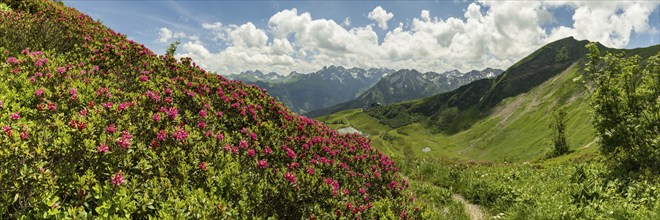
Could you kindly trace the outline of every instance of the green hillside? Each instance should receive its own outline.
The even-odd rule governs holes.
[[[352,110],[318,118],[339,127],[350,125],[370,135],[374,143],[385,151],[392,151],[405,155],[409,153],[429,155],[440,155],[455,159],[492,161],[528,161],[542,158],[552,145],[549,138],[551,131],[548,126],[552,110],[556,105],[565,105],[568,113],[567,132],[572,150],[590,146],[595,138],[590,119],[584,79],[588,79],[584,72],[586,49],[582,49],[588,42],[567,38],[546,45],[512,66],[497,78],[479,80],[450,92],[423,99],[374,108],[366,111]],[[625,51],[630,55],[638,54],[642,56],[647,56],[660,51],[660,44],[652,47]],[[422,153],[422,149],[428,147],[432,150],[427,153]],[[575,55],[567,56],[565,51],[571,51]],[[610,49],[613,53],[622,51]]]

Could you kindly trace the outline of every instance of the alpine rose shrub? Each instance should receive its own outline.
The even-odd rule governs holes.
[[[0,163],[0,219],[124,218],[135,219],[244,219],[273,217],[279,219],[418,219],[422,212],[415,209],[407,183],[400,175],[393,160],[372,147],[369,139],[358,135],[341,135],[320,122],[295,114],[261,88],[228,79],[200,68],[189,58],[177,60],[170,56],[159,56],[143,46],[105,27],[88,16],[54,1],[40,0],[28,1],[6,0],[1,2],[13,10],[0,12]]]

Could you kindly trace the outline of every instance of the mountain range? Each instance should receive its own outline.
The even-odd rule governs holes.
[[[473,70],[466,73],[462,73],[457,70],[448,71],[443,73],[430,72],[422,73],[416,70],[403,69],[384,77],[375,85],[355,99],[327,108],[310,112],[306,115],[314,117],[331,114],[342,110],[374,106],[391,104],[430,96],[444,92],[450,91],[473,81],[485,78],[492,78],[501,74],[504,70],[487,68],[481,71]]]
[[[384,76],[394,72],[394,70],[383,68],[372,68],[368,69],[356,68],[347,68],[332,65],[323,67],[321,70],[307,74],[293,72],[287,76],[283,76],[273,72],[265,74],[260,71],[247,71],[240,74],[230,75],[233,79],[255,84],[267,90],[269,94],[277,98],[295,112],[300,113],[306,113],[310,111],[320,109],[353,99],[368,89]]]
[[[236,80],[256,84],[284,103],[293,110],[301,114],[306,114],[310,116],[317,116],[329,114],[346,109],[364,107],[374,103],[389,104],[425,97],[452,90],[460,86],[478,79],[495,77],[500,74],[502,70],[489,68],[479,71],[475,70],[465,73],[455,70],[442,73],[430,72],[423,73],[413,70],[404,69],[397,71],[385,68],[372,68],[368,69],[356,68],[348,68],[332,65],[323,67],[321,70],[307,74],[302,74],[294,71],[285,76],[274,72],[264,73],[258,70],[244,72],[228,76]]]

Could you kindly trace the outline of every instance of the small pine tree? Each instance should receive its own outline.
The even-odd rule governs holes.
[[[568,153],[569,147],[566,135],[566,124],[567,120],[566,115],[566,107],[557,105],[553,109],[552,118],[549,126],[552,131],[551,139],[554,145],[553,151],[550,156],[555,157],[553,156],[558,156]]]

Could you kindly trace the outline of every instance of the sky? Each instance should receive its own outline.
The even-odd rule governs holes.
[[[570,36],[580,40],[598,41],[608,47],[621,48],[645,47],[660,44],[660,0],[642,1],[386,1],[272,1],[261,0],[241,1],[192,1],[188,0],[168,1],[100,1],[64,0],[65,4],[87,14],[131,39],[144,44],[158,54],[162,54],[171,43],[177,40],[181,42],[176,51],[176,57],[190,57],[203,68],[225,75],[251,70],[258,70],[286,75],[293,71],[304,73],[314,72],[325,66],[338,65],[346,67],[406,69],[441,72],[457,69],[461,71],[480,70],[488,67],[505,69],[547,43]]]

